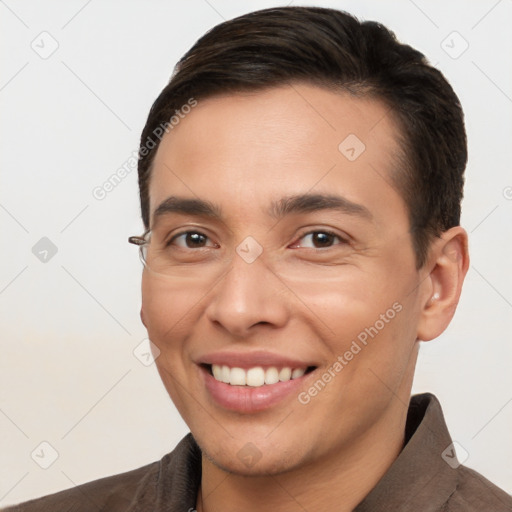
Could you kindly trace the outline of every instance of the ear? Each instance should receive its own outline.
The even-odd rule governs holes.
[[[425,280],[424,285],[426,292],[423,302],[418,325],[417,338],[421,341],[429,341],[439,336],[447,327],[452,319],[459,301],[463,282],[469,266],[468,239],[466,231],[461,226],[456,226],[443,233],[440,238],[432,243],[427,267],[431,269]]]
[[[140,317],[143,324],[146,328],[147,330],[147,326],[144,318],[144,314],[143,307],[141,307],[140,313]]]

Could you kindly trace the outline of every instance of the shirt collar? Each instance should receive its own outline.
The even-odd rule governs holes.
[[[451,494],[455,491],[457,483],[457,462],[451,439],[445,422],[440,404],[436,397],[429,393],[412,396],[409,406],[406,425],[406,443],[402,451],[382,478],[367,496],[356,508],[353,512],[371,512],[383,510],[383,504],[387,510],[401,511],[420,510],[429,511],[440,510]]]
[[[447,449],[452,442],[445,422],[440,404],[436,397],[429,393],[412,396],[409,406],[406,424],[405,447],[382,478],[360,504],[355,508],[353,512],[379,512],[385,509],[397,512],[409,512],[410,510],[435,511],[439,510],[456,488],[457,472],[443,459],[442,454],[452,456],[456,460],[454,450]],[[156,503],[151,503],[154,511],[180,511],[195,510],[197,495],[201,480],[201,451],[190,432],[180,442],[173,451],[162,459],[158,478]]]

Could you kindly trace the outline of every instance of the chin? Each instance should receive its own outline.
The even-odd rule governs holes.
[[[254,443],[248,441],[238,450],[234,445],[234,443],[227,447],[212,451],[200,444],[203,455],[206,459],[218,468],[228,473],[244,476],[258,477],[259,476],[273,476],[285,473],[297,468],[301,463],[301,456],[297,451],[289,452],[270,445],[259,450]]]

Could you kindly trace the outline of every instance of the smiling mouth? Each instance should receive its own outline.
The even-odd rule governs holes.
[[[216,381],[234,386],[247,387],[260,387],[267,386],[281,382],[285,382],[299,378],[315,370],[317,366],[311,366],[299,368],[270,366],[270,367],[255,366],[249,368],[231,367],[227,365],[211,364],[201,364]]]

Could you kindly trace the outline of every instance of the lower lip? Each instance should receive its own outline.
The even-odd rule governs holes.
[[[310,376],[312,372],[298,378],[259,387],[241,386],[230,385],[216,380],[205,367],[200,367],[206,387],[210,395],[217,404],[226,409],[240,412],[249,413],[261,411],[269,408],[291,395],[298,395],[300,388],[304,385],[304,380]]]

